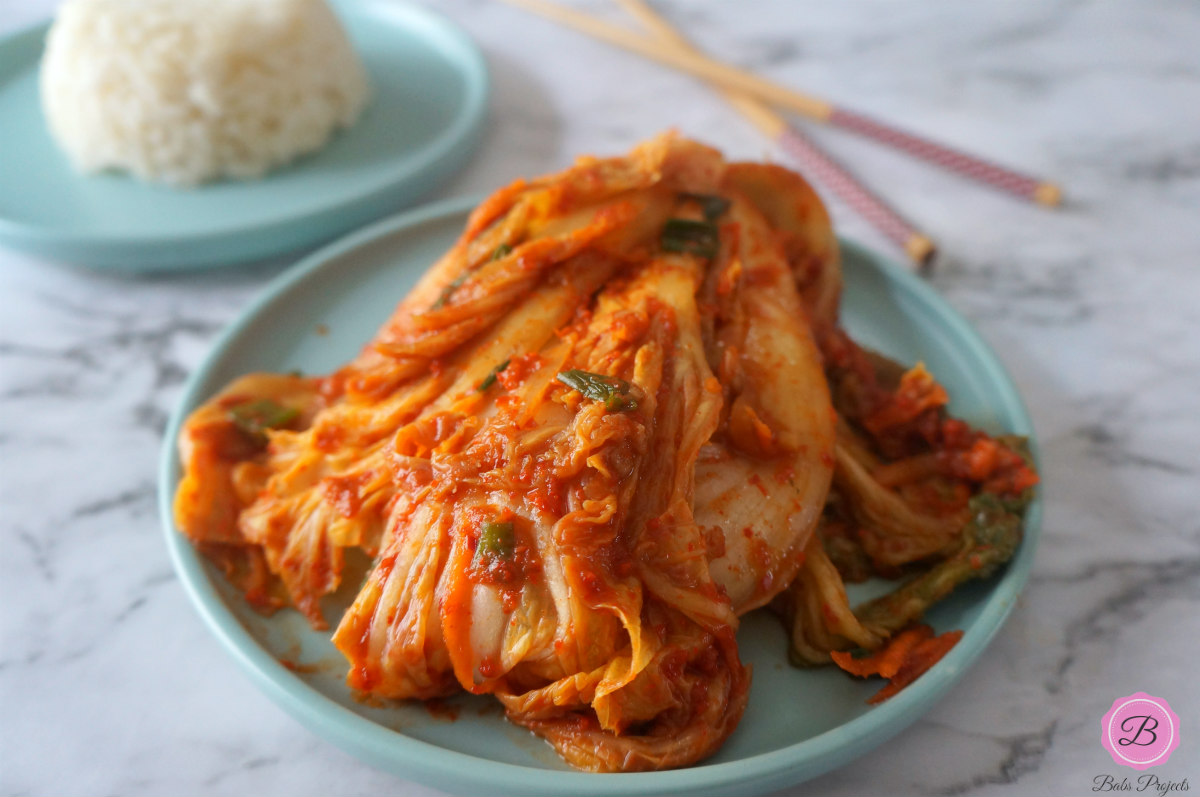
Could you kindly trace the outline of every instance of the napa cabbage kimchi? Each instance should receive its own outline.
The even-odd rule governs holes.
[[[885,437],[928,410],[945,414],[935,395],[909,413],[892,408],[899,381],[880,379],[836,324],[841,281],[836,240],[821,202],[802,178],[777,166],[727,162],[711,148],[668,133],[614,159],[583,158],[561,174],[511,184],[475,208],[458,242],[432,266],[355,358],[327,377],[253,373],[238,379],[191,414],[178,440],[185,473],[174,502],[177,526],[259,609],[295,608],[317,629],[331,628],[352,688],[377,699],[428,699],[465,691],[495,696],[510,719],[543,737],[573,766],[597,772],[683,767],[711,755],[736,728],[747,702],[751,674],[738,656],[738,616],[771,603],[793,625],[793,643],[819,662],[831,651],[878,646],[904,623],[810,615],[808,604],[845,601],[836,572],[838,533],[849,523],[881,532],[855,543],[854,553],[899,568],[951,550],[970,517],[969,499],[987,479],[1030,483],[1019,458],[1005,457],[947,509],[926,507],[899,554],[887,536],[889,511],[911,504],[872,475],[890,461],[938,457],[934,444],[875,454],[863,423]],[[371,558],[370,570],[344,614],[325,617],[321,599],[340,588],[347,555],[354,550]],[[830,376],[842,394],[858,391],[835,409]],[[816,562],[836,577],[809,573]]]

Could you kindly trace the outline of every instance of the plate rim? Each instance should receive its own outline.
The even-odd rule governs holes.
[[[976,661],[1004,624],[1029,579],[1040,535],[1043,498],[1040,491],[1025,515],[1023,541],[1017,553],[991,587],[977,618],[965,631],[963,640],[917,682],[886,702],[861,715],[816,736],[771,751],[730,761],[659,772],[606,774],[553,770],[483,759],[417,739],[385,727],[343,707],[312,688],[272,656],[234,616],[212,582],[199,555],[174,525],[171,506],[178,475],[175,441],[184,416],[201,398],[202,382],[236,337],[264,311],[334,261],[378,240],[470,212],[481,196],[442,200],[384,218],[316,250],[268,283],[220,334],[189,378],[171,414],[160,451],[158,489],[160,519],[173,567],[193,605],[224,648],[262,691],[306,728],[359,758],[391,774],[441,789],[458,788],[480,793],[564,794],[585,795],[752,794],[793,785],[831,771],[878,746],[923,716]],[[1035,462],[1039,457],[1033,423],[1015,384],[993,350],[963,316],[911,270],[855,242],[839,237],[841,249],[865,261],[949,327],[994,380],[1005,388],[1001,402],[1013,421],[1011,432],[1028,436]]]
[[[292,251],[334,235],[333,241],[372,219],[373,209],[401,194],[412,192],[406,201],[411,204],[453,174],[475,152],[487,120],[492,81],[487,61],[478,45],[463,28],[442,13],[406,0],[330,0],[343,24],[348,15],[372,14],[404,18],[410,31],[419,26],[434,31],[431,41],[441,50],[454,50],[446,56],[465,85],[463,100],[450,123],[422,151],[420,162],[398,167],[390,177],[374,187],[302,213],[261,218],[248,223],[232,220],[220,229],[184,233],[143,230],[132,233],[98,231],[88,232],[22,221],[0,211],[0,244],[20,251],[89,268],[122,272],[159,272],[233,266]],[[48,18],[0,35],[0,55],[10,48],[37,46],[37,60],[20,68],[38,70],[45,37],[54,20]],[[310,228],[315,221],[332,217],[353,218],[352,222],[337,224],[338,231],[280,245],[271,241],[296,238],[296,230]]]

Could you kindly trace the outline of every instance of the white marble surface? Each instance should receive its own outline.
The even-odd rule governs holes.
[[[658,6],[712,52],[732,62],[1062,182],[1071,201],[1058,213],[1016,202],[829,129],[812,133],[938,239],[944,254],[932,282],[999,350],[1033,412],[1044,455],[1046,514],[1032,584],[988,653],[939,706],[896,739],[849,766],[793,790],[790,794],[995,795],[1085,794],[1098,773],[1121,774],[1098,744],[1098,721],[1113,699],[1139,690],[1167,697],[1185,722],[1182,746],[1158,775],[1200,787],[1200,537],[1196,495],[1200,463],[1200,10],[1194,0],[984,0],[972,3],[869,1],[662,2]],[[164,423],[185,379],[222,327],[294,257],[242,269],[163,277],[117,277],[52,265],[0,249],[0,792],[7,794],[433,794],[360,763],[299,726],[252,686],[202,625],[167,562],[155,507],[156,464]],[[670,125],[744,158],[771,153],[768,144],[698,83],[492,2],[451,0],[433,4],[468,30],[485,51],[495,82],[492,124],[481,151],[443,196],[487,191],[514,177],[562,167],[577,152],[614,153]],[[5,32],[49,14],[52,0],[0,0],[0,28]],[[835,201],[839,231],[885,250],[888,245]],[[617,19],[613,6],[591,0],[582,7]]]

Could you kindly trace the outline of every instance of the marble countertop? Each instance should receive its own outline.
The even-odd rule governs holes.
[[[834,130],[813,129],[813,136],[938,239],[942,254],[931,282],[998,350],[1032,411],[1045,463],[1045,526],[1031,583],[990,650],[937,707],[900,736],[850,765],[792,790],[789,794],[1026,795],[1090,793],[1096,775],[1125,776],[1098,743],[1099,720],[1115,698],[1140,690],[1167,698],[1184,721],[1183,744],[1158,777],[1200,783],[1200,684],[1192,668],[1200,656],[1200,453],[1200,7],[1189,0],[987,0],[971,3],[871,0],[732,3],[662,0],[660,9],[723,59],[1063,183],[1068,205],[1054,212],[1003,197]],[[168,562],[156,511],[156,466],[164,425],[185,380],[221,330],[294,256],[237,269],[140,278],[90,272],[0,250],[0,794],[435,794],[364,765],[297,724],[250,683],[202,624]],[[772,147],[698,83],[491,1],[447,0],[431,4],[467,29],[485,51],[494,79],[492,121],[480,152],[439,196],[484,193],[514,178],[561,168],[577,153],[616,153],[671,125],[741,158],[769,155]],[[49,15],[52,0],[0,0],[0,32]],[[831,202],[839,232],[891,254],[888,243],[836,200]],[[613,4],[590,0],[581,7],[617,20]]]

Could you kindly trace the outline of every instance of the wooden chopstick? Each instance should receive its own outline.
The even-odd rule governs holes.
[[[928,266],[936,251],[933,241],[915,228],[885,202],[866,187],[847,170],[821,150],[798,130],[788,125],[784,118],[759,101],[739,92],[723,89],[721,93],[736,109],[803,166],[831,191],[837,194],[869,222],[905,250],[909,257],[922,269]],[[616,0],[622,7],[664,42],[682,50],[698,52],[685,38],[643,0]]]
[[[898,129],[870,117],[835,105],[821,98],[791,90],[736,68],[695,53],[675,48],[664,48],[656,38],[639,35],[552,2],[544,0],[503,0],[508,3],[559,22],[599,39],[706,79],[725,88],[751,95],[776,107],[797,112],[819,121],[845,128],[960,174],[1017,196],[1048,206],[1061,204],[1062,190],[1053,183],[1025,175],[946,146]]]

